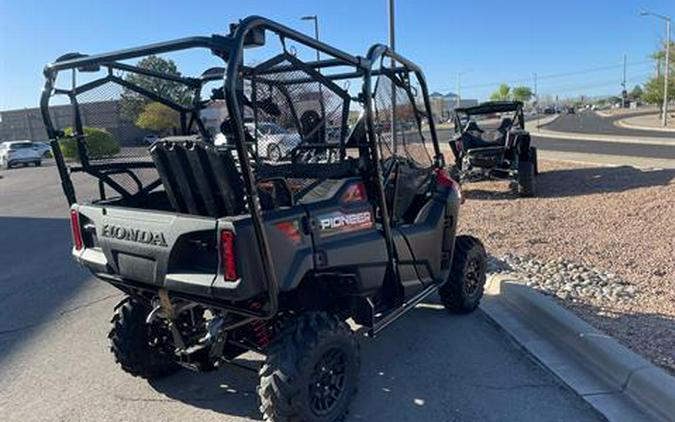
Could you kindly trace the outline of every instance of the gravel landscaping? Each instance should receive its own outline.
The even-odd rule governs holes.
[[[542,173],[537,179],[538,198],[520,198],[512,193],[507,182],[483,182],[464,185],[467,200],[460,219],[460,231],[480,236],[491,256],[489,271],[512,274],[534,288],[556,297],[561,303],[587,321],[668,370],[675,372],[675,170],[641,170],[630,167],[606,167],[565,163],[541,160],[540,167]]]

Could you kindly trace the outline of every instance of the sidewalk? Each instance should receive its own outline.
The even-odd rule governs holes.
[[[583,152],[567,152],[538,149],[538,158],[542,159],[567,162],[589,164],[597,164],[603,166],[629,166],[642,169],[675,169],[675,160],[627,156],[600,154],[592,154]]]
[[[669,113],[668,126],[662,128],[659,113],[655,113],[653,114],[629,117],[616,121],[614,125],[621,127],[635,129],[655,131],[672,132],[675,139],[675,114]]]

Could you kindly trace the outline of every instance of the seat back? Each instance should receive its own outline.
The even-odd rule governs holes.
[[[156,167],[170,203],[175,210],[180,213],[217,217],[240,214],[245,209],[243,185],[233,157],[229,150],[222,150],[199,140],[189,139],[180,139],[176,140],[162,140],[154,143],[150,148],[150,154]]]

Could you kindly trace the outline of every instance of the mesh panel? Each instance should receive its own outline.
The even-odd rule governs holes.
[[[140,98],[124,99],[125,89],[121,86],[113,82],[108,82],[96,88],[77,95],[80,116],[84,130],[87,155],[91,165],[128,163],[133,162],[152,163],[147,151],[148,144],[144,142],[144,136],[152,132],[139,128],[129,112],[129,105],[142,105]],[[107,175],[113,181],[118,184],[127,192],[132,194],[137,192],[143,187],[153,182],[158,176],[156,171],[152,168],[137,168],[125,170],[117,169],[97,170]]]
[[[403,155],[422,167],[429,167],[433,162],[427,149],[428,125],[428,117],[421,110],[425,109],[423,105],[417,105],[415,95],[418,91],[417,87],[397,76],[399,83],[394,83],[392,74],[382,74],[376,78],[374,93],[374,123],[382,160],[391,156],[395,151],[397,155]],[[408,86],[406,88],[399,85]]]
[[[319,181],[332,175],[329,166],[319,177],[315,174],[303,174],[304,167],[310,164],[320,164],[337,163],[340,158],[340,148],[342,137],[348,130],[345,109],[349,105],[342,97],[297,65],[293,66],[289,61],[282,61],[276,67],[293,67],[293,70],[281,72],[264,72],[245,82],[245,125],[257,155],[254,159],[258,164],[266,167],[266,171],[259,174],[257,178],[274,177],[276,173],[287,180],[289,186],[295,193],[314,185]]]
[[[267,74],[253,78],[248,85],[247,95],[250,103],[246,110],[247,129],[254,139],[259,159],[266,162],[328,162],[337,160],[343,125],[343,111],[346,103],[339,95],[301,69],[295,69],[291,71]],[[289,66],[290,62],[284,61],[277,66]]]
[[[158,180],[158,175],[148,151],[149,146],[160,137],[175,135],[182,133],[181,113],[113,80],[83,91],[75,96],[84,133],[84,142],[87,158],[90,165],[87,170],[106,180],[106,177],[114,183],[118,184],[125,193],[133,194]],[[114,76],[186,108],[190,108],[194,92],[191,88],[179,83],[130,72],[115,71]],[[64,145],[71,144],[70,151],[65,147],[66,158],[75,158],[80,161],[75,139],[66,140]],[[71,116],[66,126],[61,122],[60,129],[64,129],[68,138],[72,133],[73,120]],[[196,121],[187,130],[188,134],[196,132]],[[190,124],[190,115],[186,113],[184,123]],[[74,114],[71,106],[68,114]]]

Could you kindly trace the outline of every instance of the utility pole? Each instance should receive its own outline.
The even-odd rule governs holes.
[[[623,59],[623,68],[622,89],[622,108],[626,108],[627,95],[626,84],[626,72],[627,58],[626,54],[624,54]]]
[[[460,107],[461,95],[461,72],[457,72],[457,76],[456,97],[456,105],[455,109]]]
[[[538,109],[539,107],[538,87],[537,84],[537,72],[533,73],[534,85],[535,108],[537,119],[537,129],[539,128],[540,122],[540,114]]]
[[[670,54],[671,40],[670,25],[671,21],[669,17],[666,20],[666,56],[665,61],[664,84],[664,94],[663,109],[662,126],[665,127],[667,126],[668,112],[668,91],[670,72]]]
[[[388,0],[388,10],[389,30],[388,34],[389,48],[392,52],[395,52],[395,0]],[[391,117],[392,149],[393,153],[397,154],[396,119],[396,90],[392,80]],[[390,65],[393,71],[395,67],[395,62],[393,58],[390,61]]]
[[[305,20],[309,21],[310,20],[314,22],[314,28],[315,38],[318,42],[319,40],[319,31],[318,16],[316,15],[313,15],[309,16],[305,16],[301,17],[301,20]],[[320,61],[320,52],[317,48],[316,53],[316,62]]]
[[[641,11],[640,16],[653,16],[664,21],[665,21],[666,32],[665,45],[666,50],[665,59],[664,82],[664,92],[662,110],[662,126],[667,127],[668,111],[668,91],[670,64],[670,39],[671,41],[670,26],[671,21],[670,17],[646,11]]]

